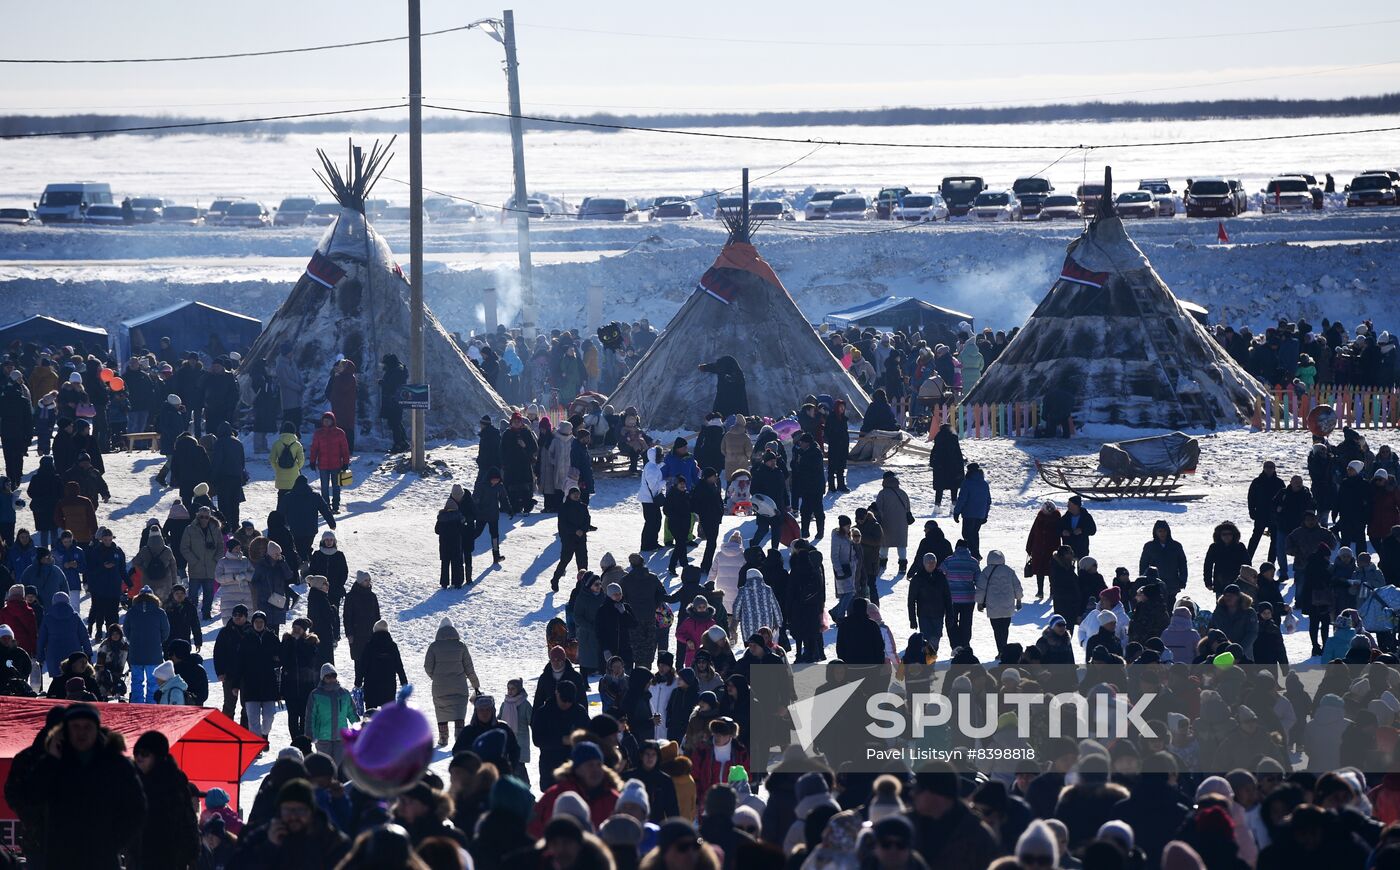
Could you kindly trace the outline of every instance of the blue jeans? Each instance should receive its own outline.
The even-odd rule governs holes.
[[[153,672],[158,665],[140,665],[132,663],[130,667],[130,702],[135,703],[153,703],[154,695],[157,687]]]
[[[270,732],[277,709],[277,701],[248,701],[243,704],[248,717],[248,729],[259,736],[266,737]]]
[[[322,498],[330,505],[335,506],[339,505],[341,493],[340,470],[332,470],[320,469],[320,486]]]
[[[195,578],[191,577],[187,585],[189,598],[205,619],[210,619],[214,602],[214,578]],[[201,611],[201,598],[203,602]]]
[[[835,605],[829,612],[834,623],[846,617],[848,605],[855,595],[855,590],[847,592],[838,593],[838,599]]]

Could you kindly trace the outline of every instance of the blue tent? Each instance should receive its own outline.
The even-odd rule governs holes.
[[[120,355],[125,356],[142,347],[158,353],[161,337],[170,337],[173,351],[181,354],[194,351],[211,358],[233,351],[243,351],[250,347],[262,331],[262,323],[258,319],[200,302],[183,302],[123,322],[118,337]]]
[[[887,331],[922,332],[926,339],[932,338],[946,343],[957,336],[959,322],[974,326],[974,319],[972,315],[941,307],[914,297],[889,296],[827,314],[826,321],[843,329],[848,326],[873,327]]]
[[[0,348],[4,348],[17,339],[24,343],[32,342],[41,348],[80,344],[88,351],[100,350],[105,351],[109,346],[109,334],[104,328],[65,321],[44,315],[35,315],[0,327]]]

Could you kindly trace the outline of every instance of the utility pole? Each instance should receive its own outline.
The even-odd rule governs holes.
[[[742,169],[742,194],[741,217],[741,225],[747,228],[749,220],[749,169],[746,167]]]
[[[513,203],[516,210],[520,282],[522,298],[522,329],[526,339],[534,339],[537,313],[533,287],[530,243],[528,199],[524,160],[520,94],[513,14],[513,10],[506,9],[503,14],[504,45],[506,64],[513,159],[514,191]]]
[[[423,248],[422,85],[421,76],[421,25],[420,0],[408,0],[409,30],[409,109],[410,215],[410,303],[411,313],[410,336],[410,375],[413,383],[420,384],[426,381],[424,353]],[[421,473],[425,467],[425,411],[415,408],[411,413],[411,467]]]

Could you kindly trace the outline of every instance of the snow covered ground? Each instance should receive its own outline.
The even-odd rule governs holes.
[[[431,714],[430,690],[424,681],[423,656],[443,616],[451,616],[469,646],[485,691],[502,695],[507,679],[522,676],[530,688],[545,662],[544,625],[562,610],[568,595],[550,593],[548,582],[558,555],[554,517],[535,514],[511,524],[503,519],[505,564],[492,568],[486,542],[479,543],[473,565],[474,586],[462,591],[438,589],[434,516],[453,483],[474,481],[474,443],[430,444],[429,457],[437,471],[426,476],[396,473],[381,455],[362,455],[353,465],[356,483],[345,493],[337,533],[352,570],[368,570],[411,679],[419,686],[413,703]],[[1238,430],[1201,437],[1202,454],[1197,484],[1208,497],[1185,506],[1134,500],[1092,508],[1100,527],[1091,549],[1107,577],[1118,564],[1136,571],[1138,556],[1155,520],[1166,519],[1185,548],[1192,567],[1188,592],[1199,601],[1211,600],[1200,579],[1200,566],[1214,526],[1227,518],[1245,526],[1245,490],[1264,459],[1276,460],[1284,476],[1302,469],[1308,439],[1297,433],[1257,434]],[[982,534],[983,550],[1000,549],[1019,567],[1033,513],[1044,498],[1064,499],[1037,479],[1031,459],[1096,454],[1102,439],[1114,434],[1093,432],[1072,441],[963,441],[967,458],[986,468],[994,498],[992,515]],[[133,549],[145,517],[164,518],[175,493],[161,490],[152,480],[161,463],[152,453],[107,456],[108,478],[114,498],[102,514],[123,547]],[[640,510],[635,497],[637,478],[600,478],[592,508],[596,531],[588,542],[591,566],[609,551],[622,561],[639,543]],[[957,535],[946,506],[934,511],[925,461],[919,454],[905,452],[884,467],[899,473],[918,521],[911,531],[911,551],[926,518],[938,518],[951,538]],[[852,468],[851,493],[827,499],[830,521],[872,501],[879,488],[881,468]],[[895,581],[893,563],[880,584],[884,615],[901,644],[909,634],[904,581]],[[269,465],[261,456],[249,462],[254,476],[243,515],[261,522],[276,503]],[[1034,579],[1025,582],[1026,606],[1015,619],[1010,639],[1031,644],[1045,624],[1049,605],[1034,600]],[[979,614],[975,619],[974,648],[985,661],[995,655],[988,622]],[[276,756],[270,752],[249,770],[243,789],[247,801]],[[1309,653],[1305,630],[1287,639],[1291,657],[1299,661]],[[271,740],[274,750],[289,743],[284,716],[279,714]],[[751,536],[754,524],[727,518],[723,533],[737,527]],[[349,680],[348,646],[341,643],[336,660]],[[650,560],[654,570],[664,570],[670,551],[661,551]],[[216,623],[206,626],[205,656],[211,656]],[[208,706],[221,705],[221,688],[214,682]],[[439,750],[434,766],[444,775],[448,754]],[[1373,449],[1387,438],[1372,436]]]
[[[217,229],[0,227],[0,286],[15,318],[38,313],[115,328],[121,321],[178,301],[197,299],[266,319],[274,312],[302,270],[321,229],[238,231]],[[1218,245],[1214,220],[1150,220],[1131,223],[1128,230],[1178,297],[1200,303],[1225,320],[1256,325],[1282,317],[1376,318],[1383,326],[1398,321],[1395,274],[1400,263],[1400,211],[1339,211],[1267,217],[1254,213],[1225,222],[1232,244]],[[959,223],[918,226],[797,222],[764,227],[757,242],[809,319],[819,323],[827,313],[888,294],[910,295],[974,315],[980,324],[1002,329],[1021,324],[1057,275],[1065,247],[1080,231],[1079,223],[976,225]],[[714,222],[619,224],[545,221],[532,227],[535,286],[543,325],[583,325],[588,286],[604,289],[604,320],[649,317],[657,326],[667,322],[715,256],[724,234]],[[465,334],[484,327],[482,304],[486,288],[496,288],[504,322],[515,316],[520,300],[513,229],[489,221],[464,224],[429,224],[426,245],[426,299],[445,327]],[[402,263],[407,261],[407,228],[381,225]]]

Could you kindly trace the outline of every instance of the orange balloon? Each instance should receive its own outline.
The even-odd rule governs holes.
[[[111,390],[115,392],[120,392],[124,390],[124,380],[119,377],[113,377],[108,383]]]
[[[99,375],[101,381],[108,383],[112,380],[115,374],[111,369],[101,368]]]

